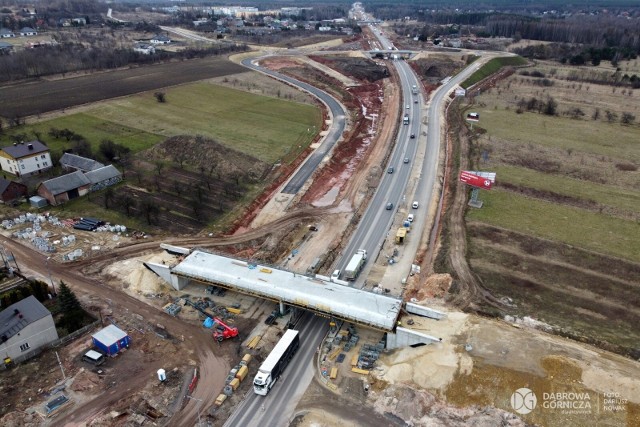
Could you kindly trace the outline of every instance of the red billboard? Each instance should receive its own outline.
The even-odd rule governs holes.
[[[492,182],[490,179],[482,177],[467,171],[461,171],[460,176],[460,181],[466,184],[477,188],[489,190],[492,186]]]

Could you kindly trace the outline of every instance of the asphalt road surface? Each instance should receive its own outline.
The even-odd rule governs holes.
[[[295,79],[261,67],[253,63],[254,58],[250,58],[242,61],[242,65],[286,82],[303,89],[322,101],[329,109],[331,113],[332,119],[329,131],[321,144],[307,159],[296,172],[283,189],[281,193],[290,194],[296,194],[307,181],[316,169],[322,160],[332,148],[342,135],[345,129],[345,112],[342,106],[333,98],[325,92],[308,84]]]
[[[300,347],[287,366],[283,374],[273,387],[267,396],[256,395],[252,389],[223,426],[228,427],[285,427],[289,425],[297,405],[312,380],[315,370],[313,365],[314,355],[317,349],[328,330],[328,319],[314,316],[310,313],[305,313],[295,328],[300,331]]]

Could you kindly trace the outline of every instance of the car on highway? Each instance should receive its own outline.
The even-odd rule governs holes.
[[[333,281],[339,278],[341,271],[339,269],[335,269],[337,270],[334,270],[331,276],[331,281]]]
[[[410,105],[408,103],[406,106],[406,109],[410,109]]]
[[[418,104],[419,100],[418,102],[418,99],[414,99],[414,104]]]
[[[407,218],[407,219],[409,222],[413,222],[414,218],[414,214],[409,214]]]
[[[389,167],[387,171],[390,175],[391,174],[394,172],[394,168],[393,167]]]
[[[415,133],[411,133],[410,136],[411,139],[415,139]]]
[[[414,201],[412,204],[412,208],[415,209],[417,209],[419,207],[419,203],[418,201]]]
[[[390,202],[386,204],[386,210],[392,210],[393,208],[393,203]]]
[[[407,164],[407,162],[408,164],[410,160],[407,156],[405,159],[404,157],[403,163]]]

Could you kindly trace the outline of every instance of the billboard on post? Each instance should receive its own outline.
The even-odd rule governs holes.
[[[460,181],[468,185],[478,188],[487,190],[491,189],[493,183],[491,179],[474,174],[468,171],[460,171]]]

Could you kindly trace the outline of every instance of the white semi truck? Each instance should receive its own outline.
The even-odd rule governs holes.
[[[366,262],[367,258],[367,251],[363,249],[359,249],[353,256],[347,265],[345,269],[344,274],[346,280],[351,281],[355,280],[364,266]]]
[[[254,379],[254,390],[255,394],[266,396],[280,376],[299,347],[299,331],[288,329],[262,364],[259,369]]]

